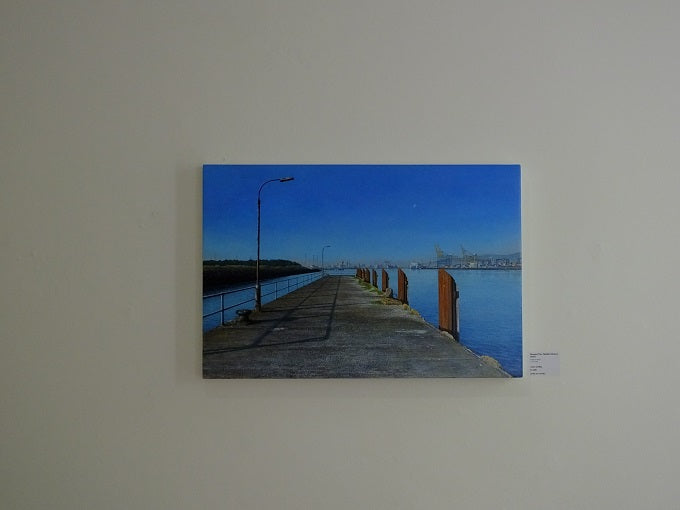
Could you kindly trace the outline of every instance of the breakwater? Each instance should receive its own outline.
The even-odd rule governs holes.
[[[365,288],[353,276],[328,276],[320,279],[263,306],[261,311],[253,311],[248,320],[236,321],[204,333],[203,354],[203,373],[205,378],[296,378],[395,377],[508,377],[507,373],[471,351],[422,319],[409,308],[394,300],[383,301],[377,291]]]
[[[515,377],[521,377],[523,373],[522,332],[522,271],[517,269],[497,270],[445,269],[456,281],[459,297],[459,325],[460,342],[478,354],[490,356],[499,361],[504,369]],[[404,269],[408,281],[408,302],[426,321],[435,326],[439,325],[438,292],[438,269]],[[385,270],[389,278],[390,286],[396,288],[398,268],[390,268]],[[355,270],[335,270],[330,274],[354,274]],[[377,269],[379,286],[383,269]]]
[[[499,361],[504,370],[514,377],[523,376],[521,270],[447,270],[445,271],[454,277],[459,295],[459,340],[461,344],[471,349],[477,354],[489,356]],[[438,289],[438,271],[429,269],[409,269],[403,270],[408,280],[408,304],[419,313],[423,319],[435,327],[439,326]],[[262,301],[267,302],[282,295],[283,290],[298,288],[299,282],[284,282],[284,278],[263,283],[263,292],[268,296]],[[241,306],[245,308],[254,306],[254,289],[251,283],[239,286],[231,286],[230,290],[241,290],[240,295],[235,293],[225,300],[232,305],[244,302]],[[216,311],[220,306],[219,298],[203,299],[203,315]],[[220,325],[220,313],[203,319],[203,332]],[[385,270],[389,279],[389,285],[395,287],[395,297],[398,297],[398,269],[391,268]],[[355,276],[356,269],[326,271],[332,275]],[[234,320],[238,306],[225,313],[225,321]],[[381,286],[382,269],[377,269],[377,286]],[[305,278],[305,274],[293,278]],[[374,277],[371,272],[371,284]]]

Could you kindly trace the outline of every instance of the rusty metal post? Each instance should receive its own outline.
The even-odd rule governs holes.
[[[408,304],[408,280],[405,274],[402,269],[398,269],[398,300],[405,304]]]
[[[374,268],[374,270],[372,270],[372,285],[377,288],[378,284],[377,279],[377,272]]]
[[[450,333],[456,341],[460,341],[459,314],[459,294],[455,280],[445,269],[438,269],[438,276],[439,310],[439,329]]]
[[[389,286],[389,277],[387,271],[384,269],[382,269],[382,282],[381,289],[384,293]]]

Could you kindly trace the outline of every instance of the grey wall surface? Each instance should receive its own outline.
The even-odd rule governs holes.
[[[450,509],[672,508],[680,500],[678,422],[678,272],[680,68],[677,63],[679,6],[678,2],[433,1],[196,1],[188,2],[2,2],[0,9],[0,444],[0,505],[4,508]],[[558,351],[561,359],[561,376],[498,380],[206,381],[201,379],[201,167],[203,163],[520,163],[523,169],[524,351]]]

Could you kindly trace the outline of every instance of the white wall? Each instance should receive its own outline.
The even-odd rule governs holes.
[[[92,2],[4,1],[0,7],[0,289],[0,505],[4,508],[450,509],[673,508],[679,500],[678,376],[677,267],[680,173],[676,170],[680,130],[678,2],[450,1],[195,1],[189,2]],[[523,170],[525,352],[555,350],[561,354],[561,376],[515,380],[203,381],[200,370],[200,167],[208,163],[520,163]]]

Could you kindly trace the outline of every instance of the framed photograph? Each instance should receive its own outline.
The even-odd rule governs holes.
[[[521,177],[519,165],[204,165],[203,174],[203,378],[285,378],[522,377],[522,300]]]

